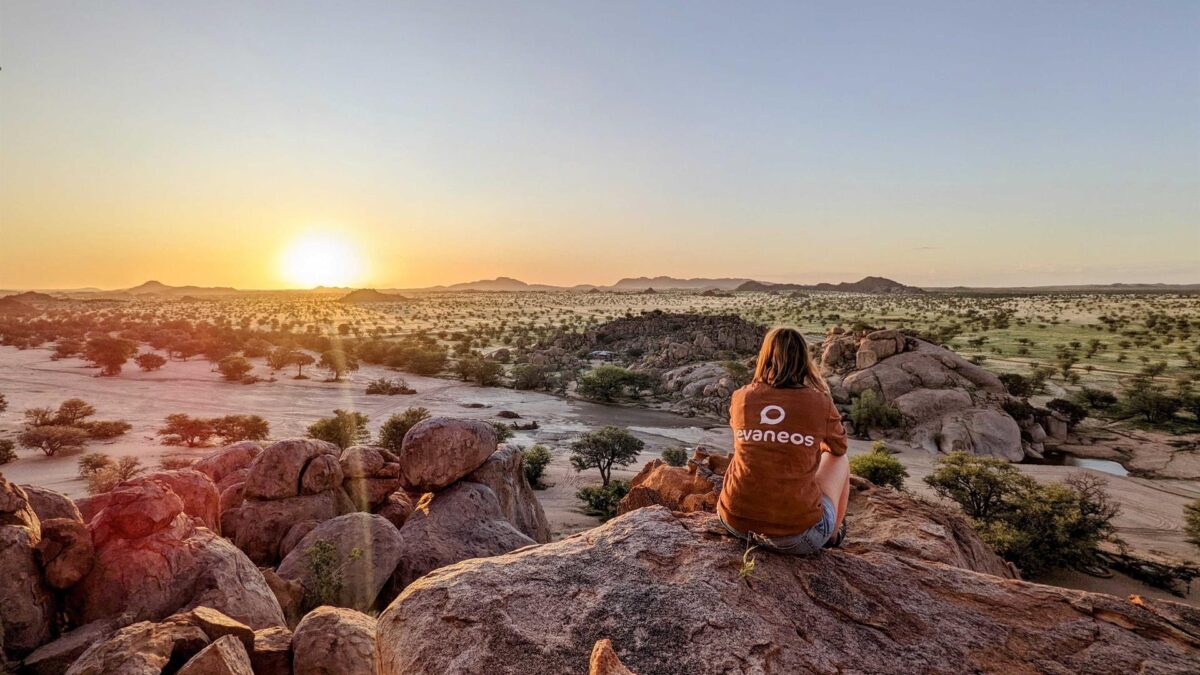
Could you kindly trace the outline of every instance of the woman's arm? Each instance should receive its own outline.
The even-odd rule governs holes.
[[[831,398],[826,398],[828,409],[825,435],[822,445],[822,451],[828,451],[837,457],[845,454],[848,446],[846,433],[841,419],[841,415]]]

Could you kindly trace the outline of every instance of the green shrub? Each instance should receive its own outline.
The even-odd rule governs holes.
[[[343,449],[367,440],[369,436],[367,429],[368,417],[364,414],[356,412],[336,409],[333,417],[320,419],[309,426],[307,432],[309,437],[329,442]]]
[[[144,470],[138,458],[131,456],[124,456],[115,462],[99,468],[87,475],[86,480],[88,493],[92,495],[109,492],[122,482],[132,478]]]
[[[1065,416],[1069,427],[1073,427],[1086,418],[1088,414],[1087,409],[1082,406],[1068,400],[1057,398],[1049,401],[1045,406],[1049,409]]]
[[[6,464],[10,462],[15,461],[18,457],[15,451],[15,444],[13,440],[9,439],[0,439],[0,465]]]
[[[882,400],[873,390],[868,389],[853,400],[849,418],[856,432],[861,434],[866,432],[870,429],[891,429],[900,426],[903,421],[903,416],[893,403]]]
[[[661,456],[664,462],[673,467],[682,467],[686,465],[688,460],[688,455],[685,449],[677,447],[663,449]]]
[[[92,452],[84,455],[78,459],[79,477],[85,479],[92,473],[106,466],[114,464],[113,458],[106,453]]]
[[[1021,398],[1027,398],[1035,393],[1033,385],[1028,379],[1021,375],[1016,373],[1002,373],[997,376],[1003,384],[1010,395]]]
[[[546,468],[552,460],[552,455],[547,447],[537,444],[522,452],[523,469],[526,479],[534,489],[546,489],[542,480]]]
[[[1197,499],[1185,505],[1184,510],[1185,523],[1184,528],[1185,534],[1188,542],[1199,548],[1200,548],[1200,499]]]
[[[366,388],[366,394],[371,395],[407,395],[416,393],[414,389],[410,388],[405,380],[401,379],[378,378],[369,382]]]
[[[1117,397],[1112,393],[1107,391],[1091,388],[1085,386],[1075,393],[1074,397],[1074,402],[1089,409],[1103,411],[1111,409],[1117,402]]]
[[[504,443],[509,440],[514,436],[515,432],[513,428],[504,422],[493,421],[491,423],[494,429],[498,443]]]
[[[577,497],[585,503],[585,511],[590,515],[598,517],[602,520],[608,520],[615,516],[619,502],[629,491],[630,487],[627,481],[617,480],[612,480],[608,485],[582,488],[576,493]]]
[[[165,470],[177,470],[191,467],[195,462],[196,458],[179,457],[162,457],[159,462],[160,469]]]
[[[378,436],[378,444],[394,452],[399,451],[402,446],[404,437],[409,430],[418,423],[430,417],[430,411],[423,407],[410,407],[403,412],[393,415],[381,426]]]
[[[113,420],[109,421],[101,420],[96,421],[90,421],[82,422],[77,426],[84,430],[91,439],[104,440],[115,438],[126,433],[132,428],[130,424],[122,420]]]
[[[334,544],[324,539],[319,539],[305,550],[305,566],[309,576],[310,585],[305,586],[305,602],[306,610],[325,605],[336,605],[344,584],[344,573],[346,566],[364,555],[361,548],[353,548],[346,561],[341,560],[341,555]]]
[[[649,374],[631,371],[615,365],[602,365],[597,367],[580,377],[578,382],[577,391],[582,397],[603,402],[609,402],[620,396],[625,395],[635,396],[639,390],[654,386],[654,379]]]
[[[924,480],[940,495],[956,501],[970,518],[982,539],[1000,555],[1016,565],[1026,576],[1034,578],[1054,569],[1095,564],[1097,543],[1113,536],[1112,520],[1119,512],[1119,507],[1108,499],[1104,479],[1086,474],[1073,475],[1061,483],[1040,484],[1003,460],[969,455],[959,452],[938,460],[933,473]]]
[[[878,486],[887,486],[897,489],[903,489],[904,479],[909,475],[903,464],[888,453],[886,447],[883,451],[873,450],[872,452],[853,457],[849,460],[850,472],[863,478]]]
[[[236,414],[211,419],[212,427],[216,435],[221,437],[227,443],[233,443],[245,440],[257,441],[266,439],[269,435],[269,424],[266,419],[258,415],[244,414]]]

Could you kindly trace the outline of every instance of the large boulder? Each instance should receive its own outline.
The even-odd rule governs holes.
[[[401,483],[408,491],[420,493],[442,490],[481,466],[498,447],[494,427],[484,422],[443,417],[434,417],[420,422],[406,433],[399,455]]]
[[[394,589],[399,590],[431,571],[466,559],[497,555],[537,543],[516,528],[505,518],[495,494],[487,486],[461,481],[443,492],[426,494],[400,530],[402,540],[401,557],[392,581]]]
[[[312,467],[314,475],[306,479],[304,475],[314,461],[323,456],[331,456],[333,465],[337,465],[340,450],[333,444],[318,439],[283,439],[273,443],[256,456],[250,464],[245,484],[245,498],[250,499],[282,499],[320,492],[332,488],[332,469],[325,459],[320,461]],[[325,486],[320,489],[313,489],[318,486]]]
[[[227,635],[213,641],[194,656],[178,671],[178,675],[254,675],[250,659],[244,646],[235,637]]]
[[[355,610],[323,606],[307,614],[297,627],[293,636],[293,666],[295,675],[327,675],[333,673],[341,675],[376,675],[376,620]]]
[[[1022,446],[1020,425],[1003,410],[985,407],[976,407],[958,411],[934,419],[909,431],[913,443],[930,451],[946,453],[961,451],[977,455],[989,456],[1019,462],[1024,458],[1026,451]]]
[[[747,577],[743,566],[744,544],[726,534],[712,513],[676,515],[661,507],[649,507],[623,515],[598,528],[556,542],[494,558],[468,561],[435,571],[407,588],[379,618],[377,639],[381,674],[581,672],[596,641],[606,637],[621,648],[624,665],[642,675],[721,672],[755,673],[848,672],[926,673],[991,672],[1193,672],[1200,652],[1200,612],[1184,605],[1141,598],[1135,601],[1011,580],[877,550],[857,552],[833,550],[809,558],[755,551],[756,565]]]
[[[89,529],[81,520],[66,518],[55,518],[42,521],[42,537],[36,546],[37,557],[47,584],[53,588],[61,590],[67,589],[79,582],[91,569],[94,563],[95,554]]]
[[[122,628],[103,640],[93,643],[66,671],[66,675],[160,675],[170,663],[184,663],[208,645],[210,641],[200,628],[185,621],[169,621],[158,624],[146,620]]]
[[[261,573],[242,552],[207,528],[197,527],[192,518],[183,513],[182,501],[159,483],[151,481],[141,485],[125,487],[113,492],[113,499],[90,526],[96,551],[91,571],[69,591],[68,606],[77,623],[86,623],[128,612],[132,621],[159,620],[173,613],[202,605],[211,607],[256,629],[285,623],[281,609]]]
[[[399,530],[382,516],[365,513],[351,513],[327,520],[308,532],[283,561],[278,570],[280,577],[298,580],[310,592],[315,590],[315,580],[308,566],[307,550],[321,540],[330,543],[335,549],[343,580],[337,596],[325,600],[339,606],[368,612],[374,605],[377,597],[394,572],[401,556],[401,536]]]
[[[43,580],[36,556],[36,549],[42,535],[40,523],[23,489],[17,485],[9,482],[0,473],[0,664],[6,655],[11,658],[19,658],[52,638],[54,633],[55,605],[52,595]]]
[[[355,510],[343,490],[339,487],[323,493],[279,499],[246,499],[236,510],[227,511],[222,517],[234,530],[234,543],[257,565],[276,565],[279,560],[280,545],[294,524],[308,520],[321,522]]]
[[[30,505],[41,522],[57,518],[73,519],[82,522],[83,518],[75,503],[64,494],[47,488],[31,485],[22,485]]]
[[[21,672],[33,675],[62,675],[87,649],[104,640],[126,624],[125,617],[115,617],[111,619],[89,623],[65,633],[56,639],[41,646],[27,656],[21,663]]]
[[[292,675],[292,632],[286,628],[280,627],[272,627],[255,632],[253,646],[250,657],[253,672],[257,675]]]
[[[183,512],[199,520],[200,524],[220,534],[220,495],[214,483],[206,474],[189,468],[185,469],[153,472],[124,482],[121,486],[138,486],[152,481],[159,483],[168,488],[179,497],[183,505]]]
[[[551,540],[550,526],[540,503],[525,476],[521,449],[517,446],[507,445],[498,449],[478,468],[463,480],[488,486],[498,499],[502,514],[520,531],[538,543],[545,543]]]
[[[262,450],[261,444],[253,441],[241,441],[222,448],[210,454],[194,463],[191,468],[207,475],[214,483],[219,484],[229,475],[246,468]]]

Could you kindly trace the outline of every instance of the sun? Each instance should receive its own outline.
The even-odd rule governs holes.
[[[285,280],[302,288],[317,286],[347,286],[361,280],[365,274],[365,264],[356,247],[348,237],[335,232],[311,232],[298,237],[283,252],[280,258],[281,274]]]

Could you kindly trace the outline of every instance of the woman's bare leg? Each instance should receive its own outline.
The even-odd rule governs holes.
[[[837,507],[837,516],[835,526],[835,531],[840,527],[846,512],[849,493],[849,477],[850,473],[848,459],[845,455],[838,456],[822,451],[815,479],[820,489]]]

